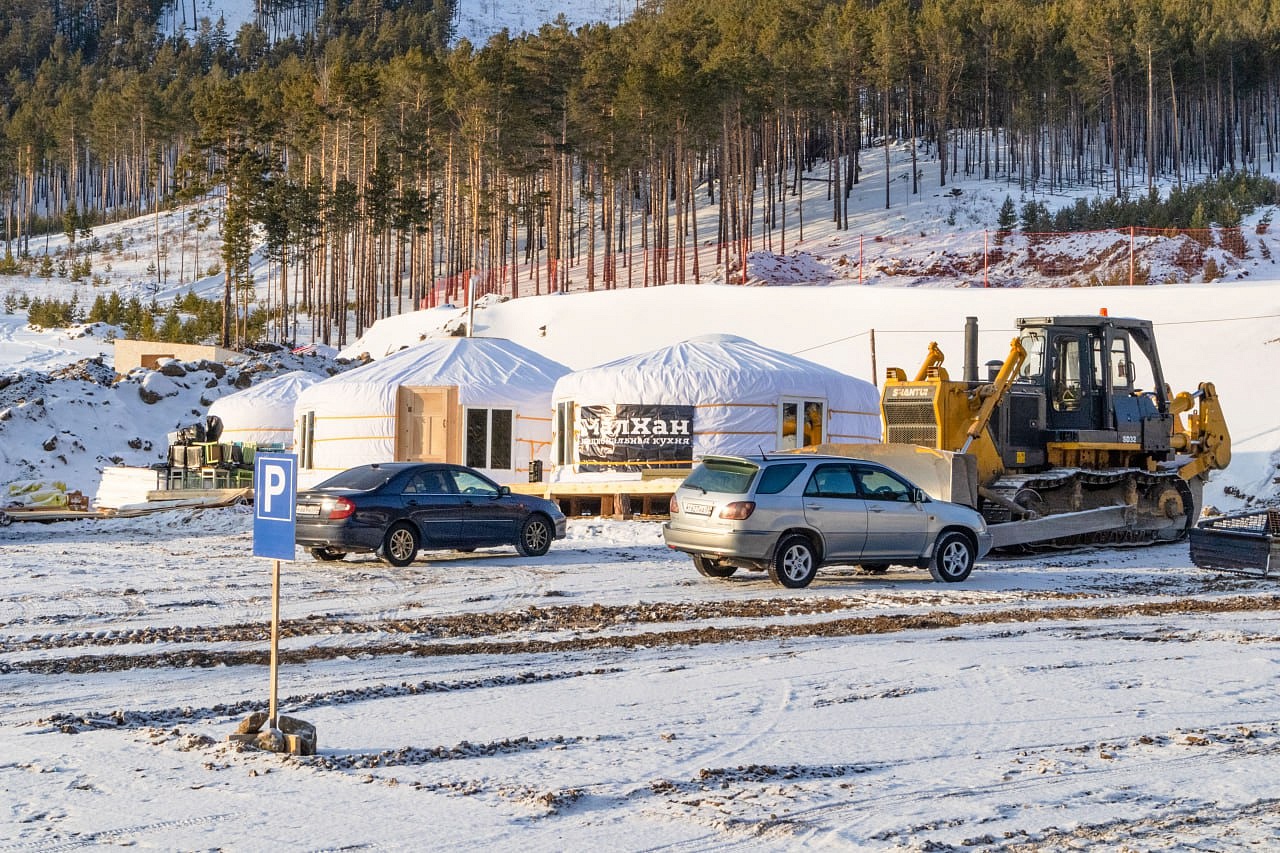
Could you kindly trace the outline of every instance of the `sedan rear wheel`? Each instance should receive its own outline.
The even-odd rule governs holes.
[[[516,545],[519,555],[527,557],[539,557],[545,555],[549,549],[554,534],[549,522],[543,515],[532,515],[522,525]]]
[[[777,548],[769,568],[769,576],[776,583],[788,588],[803,588],[808,586],[816,574],[818,563],[817,555],[810,540],[800,534],[793,534],[782,539]]]
[[[693,555],[692,560],[697,571],[704,577],[721,579],[731,577],[737,570],[737,566],[727,565],[715,559],[701,555]]]
[[[380,559],[396,567],[404,567],[412,563],[419,549],[419,543],[418,534],[411,526],[401,523],[392,526],[385,535],[382,545],[377,552]]]
[[[974,548],[963,534],[956,532],[950,532],[942,535],[936,544],[934,556],[929,565],[930,572],[935,581],[953,583],[964,581],[971,573],[975,560]]]

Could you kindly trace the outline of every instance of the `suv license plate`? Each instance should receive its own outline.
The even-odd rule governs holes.
[[[713,508],[713,504],[709,503],[692,501],[685,501],[680,505],[686,514],[709,516]]]

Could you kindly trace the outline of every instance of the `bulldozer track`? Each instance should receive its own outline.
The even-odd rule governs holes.
[[[1174,472],[1152,472],[1135,468],[1098,470],[1082,469],[1057,470],[1023,476],[1006,476],[989,487],[991,491],[1015,503],[1030,504],[1045,518],[1061,513],[1127,502],[1123,492],[1131,491],[1137,500],[1135,526],[1066,537],[1019,547],[1023,550],[1108,545],[1135,545],[1182,539],[1194,524],[1199,512],[1199,504],[1189,485]],[[1170,488],[1176,493],[1182,509],[1180,520],[1165,516],[1169,523],[1163,527],[1150,526],[1162,519],[1159,506]],[[990,523],[1015,523],[1009,511],[992,504],[983,511]],[[1080,506],[1072,506],[1076,493],[1087,489],[1092,493],[1107,492],[1106,503],[1084,499]]]

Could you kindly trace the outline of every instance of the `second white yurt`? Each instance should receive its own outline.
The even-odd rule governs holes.
[[[299,395],[294,410],[300,485],[311,485],[339,471],[362,464],[390,461],[442,461],[470,465],[501,483],[527,482],[532,463],[547,464],[551,437],[551,393],[555,383],[569,368],[508,340],[495,338],[436,337],[312,385]]]
[[[209,406],[208,415],[221,421],[222,429],[218,440],[223,443],[264,445],[287,450],[291,449],[294,436],[294,405],[301,392],[324,377],[306,371],[294,370],[277,376],[216,400]]]
[[[552,456],[553,480],[635,479],[645,472],[676,471],[709,454],[751,454],[825,443],[877,442],[881,434],[878,393],[873,384],[793,355],[772,350],[738,336],[708,335],[568,374],[557,382],[553,394],[556,421]]]

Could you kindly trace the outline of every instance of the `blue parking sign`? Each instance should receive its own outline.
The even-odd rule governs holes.
[[[297,485],[297,454],[257,453],[254,459],[254,539],[253,553],[256,556],[293,561],[295,553],[295,516]]]

